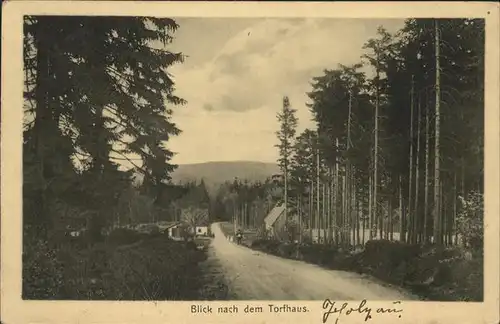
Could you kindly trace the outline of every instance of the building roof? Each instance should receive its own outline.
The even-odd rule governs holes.
[[[267,227],[268,226],[272,226],[280,216],[284,213],[285,209],[285,208],[284,204],[281,204],[274,207],[265,218],[264,221]]]
[[[164,230],[175,227],[182,224],[182,222],[161,222],[163,223],[159,223],[158,226],[161,230]]]

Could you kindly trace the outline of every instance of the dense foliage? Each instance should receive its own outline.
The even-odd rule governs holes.
[[[174,83],[167,69],[173,64],[182,62],[183,55],[165,50],[173,39],[172,33],[179,27],[173,20],[142,17],[91,17],[37,16],[24,18],[25,108],[24,150],[24,227],[26,231],[46,236],[60,227],[80,227],[88,222],[96,234],[113,220],[110,216],[114,214],[121,201],[126,200],[142,206],[149,204],[148,197],[157,202],[175,166],[168,162],[174,155],[165,145],[169,138],[181,132],[170,118],[174,107],[185,102],[174,95]],[[129,199],[135,195],[132,176],[140,172],[144,180],[140,192],[143,198]],[[124,163],[132,168],[128,171],[122,171],[117,163]],[[73,225],[68,219],[75,219]]]
[[[213,215],[220,220],[231,221],[240,227],[260,229],[263,223],[264,218],[279,200],[282,199],[282,191],[277,180],[269,179],[263,182],[258,181],[251,183],[248,181],[243,181],[236,179],[232,182],[224,182],[219,188],[214,198],[213,209]]]
[[[158,299],[193,298],[181,295],[195,275],[185,269],[198,270],[193,264],[201,260],[197,252],[164,239],[142,241],[143,237],[129,229],[111,230],[117,226],[173,219],[178,211],[171,209],[171,202],[181,197],[191,189],[189,185],[177,186],[168,182],[175,167],[170,161],[174,154],[167,147],[168,140],[181,132],[171,118],[175,107],[184,104],[184,100],[175,96],[174,80],[168,70],[172,65],[183,61],[183,55],[167,50],[178,26],[173,19],[144,17],[42,16],[26,16],[24,20],[24,74],[23,209],[23,297],[30,299]],[[134,242],[139,245],[124,247]]]
[[[205,259],[204,253],[184,243],[171,241],[160,235],[141,235],[131,232],[114,235],[107,244],[100,244],[85,248],[78,248],[67,246],[59,248],[50,247],[41,240],[38,245],[30,245],[24,250],[23,267],[23,298],[28,299],[126,300],[186,300],[196,299],[198,291],[203,283],[196,280],[201,274],[197,263]]]
[[[433,242],[446,245],[455,244],[470,245],[466,233],[483,231],[483,211],[472,211],[469,205],[460,203],[459,197],[475,200],[475,207],[482,201],[484,168],[484,21],[479,19],[407,19],[403,28],[393,35],[382,27],[378,28],[376,37],[367,41],[359,64],[325,69],[322,75],[312,78],[307,104],[317,124],[317,130],[306,129],[293,140],[291,153],[280,148],[280,161],[291,161],[283,171],[286,184],[287,207],[302,220],[303,239],[349,245],[361,244],[370,238],[397,239],[415,244]],[[283,141],[283,129],[289,124],[280,112],[279,141]]]

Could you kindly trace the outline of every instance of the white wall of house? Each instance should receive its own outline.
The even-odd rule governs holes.
[[[168,228],[168,236],[171,238],[176,237],[180,237],[179,232],[180,230],[180,226],[178,225],[176,226],[175,226]]]
[[[196,226],[195,229],[195,234],[198,235],[208,235],[208,226]]]

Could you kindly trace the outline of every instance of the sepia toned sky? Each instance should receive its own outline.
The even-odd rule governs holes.
[[[173,120],[184,133],[168,142],[168,147],[177,153],[172,162],[182,164],[215,161],[249,160],[267,162],[275,162],[277,158],[276,139],[275,133],[279,126],[275,116],[282,105],[282,96],[289,95],[292,108],[296,108],[299,121],[298,133],[307,127],[316,128],[306,105],[311,78],[321,74],[324,68],[334,69],[340,63],[345,65],[357,63],[363,53],[362,46],[368,39],[375,36],[377,25],[383,25],[390,32],[396,32],[403,24],[403,20],[319,19],[283,19],[184,18],[175,20],[181,26],[175,34],[175,39],[168,49],[183,52],[187,57],[185,63],[175,66],[171,69],[176,85],[176,94],[188,101],[187,105],[174,108]]]

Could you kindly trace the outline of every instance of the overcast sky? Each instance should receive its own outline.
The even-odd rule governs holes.
[[[168,142],[168,147],[178,153],[172,162],[179,164],[218,161],[250,160],[268,162],[275,162],[277,158],[276,139],[275,132],[279,126],[275,116],[282,105],[282,96],[288,95],[299,119],[299,132],[308,127],[314,128],[310,113],[305,105],[307,101],[306,92],[310,90],[310,81],[313,76],[320,75],[325,68],[335,68],[339,62],[346,65],[357,63],[362,53],[362,46],[370,38],[375,36],[377,25],[384,25],[391,33],[403,26],[403,20],[319,19],[281,19],[184,18],[176,20],[180,27],[169,50],[182,52],[188,56],[185,63],[175,66],[170,70],[176,82],[176,94],[188,101],[187,105],[175,108],[173,119],[184,133]]]

